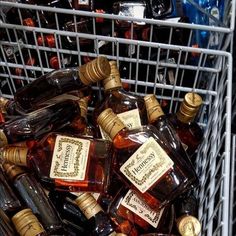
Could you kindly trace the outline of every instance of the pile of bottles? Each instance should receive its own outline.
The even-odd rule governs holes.
[[[194,168],[196,152],[203,138],[203,131],[194,120],[202,103],[201,95],[190,92],[185,95],[177,113],[165,114],[155,95],[139,96],[123,88],[118,67],[115,61],[108,61],[106,57],[101,56],[76,68],[59,69],[43,75],[16,92],[12,101],[2,97],[0,101],[1,113],[0,148],[0,159],[1,163],[0,174],[1,187],[0,196],[0,235],[16,235],[26,236],[43,235],[93,235],[106,236],[111,235],[146,236],[180,235],[197,236],[201,230],[201,225],[197,217],[198,203],[193,191],[198,185],[198,177]],[[103,99],[98,102],[91,85],[99,81],[103,84]]]

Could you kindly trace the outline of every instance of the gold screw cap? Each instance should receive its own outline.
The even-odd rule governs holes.
[[[111,70],[110,76],[103,80],[103,84],[105,91],[116,88],[121,88],[122,86],[122,84],[119,71],[117,65],[116,61],[109,61],[110,66]]]
[[[106,57],[100,56],[99,57],[79,67],[79,75],[81,80],[85,85],[89,85],[92,83],[93,83],[97,82],[106,78],[110,75],[110,71],[111,71],[109,62]]]
[[[75,200],[75,202],[84,214],[85,215],[87,219],[89,219],[95,215],[99,212],[103,210],[102,209],[99,204],[98,204],[96,200],[92,195],[93,194],[85,192],[80,194],[79,195]]]
[[[150,94],[152,95],[146,95],[144,98],[146,108],[147,112],[148,119],[150,123],[154,122],[157,118],[163,115],[164,115],[164,113],[159,103],[154,94]]]
[[[2,165],[3,168],[6,174],[9,178],[9,179],[13,179],[17,176],[21,174],[27,172],[24,169],[12,163],[8,162],[4,162]]]
[[[126,128],[125,124],[121,121],[117,115],[113,112],[111,108],[108,108],[101,113],[100,114],[97,119],[97,122],[101,127],[109,136],[112,139],[116,136],[119,131],[125,128]]]
[[[201,230],[201,225],[198,219],[193,216],[185,216],[178,220],[177,225],[177,229],[178,227],[179,233],[183,236],[198,236],[200,234]]]
[[[0,97],[0,109],[2,113],[7,113],[6,109],[5,105],[6,107],[6,105],[9,101],[10,100],[3,97]]]
[[[79,102],[79,106],[81,111],[81,116],[85,118],[87,117],[88,106],[88,102],[89,98],[87,97],[83,97],[85,98],[81,98],[78,102]]]
[[[31,210],[32,209],[24,209],[16,214],[12,217],[12,221],[15,226],[16,229],[20,236],[35,236],[46,231],[44,229],[43,227]]]

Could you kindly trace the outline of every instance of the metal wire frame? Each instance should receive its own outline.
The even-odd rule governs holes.
[[[163,44],[150,41],[149,42],[113,37],[108,37],[100,35],[96,35],[95,26],[92,34],[85,34],[77,32],[69,32],[57,29],[49,29],[37,27],[28,27],[20,25],[13,25],[2,22],[0,27],[7,31],[9,36],[8,40],[0,41],[0,53],[1,57],[0,64],[4,70],[0,72],[2,83],[1,95],[12,98],[17,88],[16,87],[15,79],[19,79],[24,86],[24,82],[29,82],[36,77],[28,77],[28,71],[32,71],[46,73],[52,70],[47,62],[45,66],[40,53],[55,52],[60,59],[60,67],[66,67],[63,58],[67,55],[74,55],[78,62],[78,65],[82,65],[82,56],[96,57],[100,54],[99,42],[111,44],[112,50],[108,53],[104,55],[111,60],[116,60],[119,66],[126,62],[129,67],[129,72],[127,77],[122,79],[122,81],[128,83],[134,93],[142,95],[149,93],[154,93],[160,101],[168,101],[168,107],[167,112],[175,112],[178,108],[186,92],[194,91],[200,94],[203,98],[204,102],[200,114],[198,118],[199,124],[203,126],[205,131],[203,143],[200,148],[197,157],[197,170],[200,177],[200,186],[198,190],[198,195],[200,203],[199,210],[199,214],[202,224],[202,235],[210,236],[215,235],[224,236],[229,234],[231,230],[229,223],[231,220],[228,209],[232,208],[232,201],[230,201],[230,149],[231,115],[232,59],[231,54],[221,51],[168,44]],[[29,66],[24,63],[22,49],[33,50],[39,55],[39,66]],[[56,44],[55,48],[46,47],[45,45],[39,46],[36,39],[36,34],[53,34],[56,40]],[[13,62],[8,62],[5,51],[4,46],[16,47],[20,53],[21,61],[14,60]],[[61,38],[66,36],[74,37],[77,43],[76,49],[70,50],[63,47]],[[93,52],[88,52],[82,49],[80,41],[83,38],[92,40],[95,46]],[[19,41],[17,32],[21,31],[24,35],[31,33],[34,39],[34,43],[30,43],[25,40],[23,42]],[[120,55],[121,48],[130,47],[136,52],[130,56],[124,56]],[[17,76],[12,73],[12,68],[21,68],[25,71],[25,76]],[[222,30],[226,33],[230,33],[230,29],[220,28],[215,28],[212,30]],[[193,62],[189,60],[189,55],[197,55],[197,59]],[[105,16],[106,17],[112,17],[111,23],[114,27],[116,16]],[[144,57],[140,56],[143,49],[149,53]],[[66,9],[51,9],[49,10],[66,12]],[[81,12],[83,14],[95,14],[93,19],[99,16],[94,13]],[[15,40],[11,39],[9,31],[14,34]],[[99,85],[92,88],[97,90],[101,93]],[[191,29],[191,26],[185,24],[180,26],[182,26]],[[170,76],[172,77],[171,83],[167,81]],[[164,24],[155,20],[155,24]],[[150,57],[154,51],[156,57]],[[73,10],[73,14],[81,13]],[[137,19],[132,19],[126,18],[126,20],[139,20]],[[186,83],[190,77],[191,83]],[[207,29],[205,25],[200,29]],[[191,71],[191,78],[187,73]],[[36,6],[31,6],[33,9],[38,7]],[[199,29],[197,25],[192,27]]]

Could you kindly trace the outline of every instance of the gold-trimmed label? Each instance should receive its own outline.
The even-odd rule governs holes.
[[[144,220],[155,228],[158,226],[160,219],[163,213],[164,209],[159,210],[161,211],[156,211],[152,209],[132,190],[129,190],[122,201],[121,204],[122,205],[131,211],[136,214]]]
[[[130,130],[138,128],[141,128],[141,121],[139,111],[138,109],[132,109],[132,110],[124,112],[117,114],[117,115],[121,121],[125,124],[126,127]],[[108,134],[99,126],[100,131],[102,138],[107,140],[111,140]]]
[[[52,178],[74,180],[85,180],[86,169],[88,158],[90,143],[90,141],[85,139],[75,138],[59,135],[56,138],[53,154],[50,172],[50,177]]]
[[[145,143],[141,145],[131,157],[121,166],[120,170],[125,176],[140,192],[144,193],[169,170],[173,167],[174,163],[167,154],[155,140],[153,137],[150,137]]]

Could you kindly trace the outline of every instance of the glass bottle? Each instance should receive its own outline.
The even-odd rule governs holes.
[[[8,182],[2,169],[1,167],[0,169],[0,207],[7,215],[11,215],[11,213],[16,211],[20,209],[21,208],[21,204],[14,192],[10,186]]]
[[[5,172],[9,179],[13,184],[19,195],[22,201],[26,206],[30,208],[44,226],[46,231],[52,233],[60,232],[62,229],[62,223],[55,209],[50,201],[46,195],[40,183],[35,179],[33,175],[29,173],[24,169],[11,163],[5,162],[4,161],[3,166]]]
[[[113,169],[116,173],[130,188],[135,190],[146,202],[151,208],[156,209],[161,208],[179,195],[186,191],[196,179],[196,175],[193,169],[189,169],[185,164],[184,158],[176,153],[167,142],[163,141],[161,132],[151,125],[143,126],[141,128],[133,130],[128,130],[127,128],[113,111],[108,108],[99,115],[98,119],[98,123],[107,133],[112,140],[115,154],[113,160]]]
[[[72,90],[84,88],[85,86],[103,79],[108,77],[110,73],[110,66],[108,60],[104,57],[101,56],[88,63],[76,68],[72,68],[55,70],[44,75],[43,75],[27,85],[16,92],[14,96],[14,100],[23,110],[27,111],[32,110],[36,105],[41,103],[51,98],[64,93]]]
[[[15,236],[16,234],[11,222],[9,218],[8,217],[0,207],[0,235],[7,236]]]
[[[156,127],[161,133],[163,135],[162,139],[168,142],[171,147],[179,154],[183,157],[185,158],[185,165],[190,167],[188,168],[193,168],[192,164],[189,158],[184,149],[184,144],[182,144],[180,138],[179,138],[177,133],[165,114],[164,113],[161,107],[154,94],[150,94],[152,95],[146,95],[144,98],[145,104],[146,106],[149,123]]]
[[[18,117],[3,124],[0,130],[0,146],[2,147],[9,143],[13,143],[23,141],[29,139],[37,139],[42,137],[51,131],[57,130],[65,126],[74,119],[76,115],[80,113],[80,109],[78,103],[72,100],[65,100],[37,110],[27,114]]]
[[[1,157],[3,159],[22,166],[26,166],[34,171],[45,187],[49,188],[54,187],[59,190],[68,190],[73,192],[80,191],[102,192],[106,190],[110,171],[110,163],[113,155],[112,144],[110,141],[100,139],[80,138],[71,135],[67,135],[60,133],[51,133],[47,135],[40,141],[31,148],[25,147],[6,146],[2,148]]]
[[[27,209],[22,210],[17,213],[12,217],[12,221],[17,231],[20,236],[46,236],[48,235],[41,224],[37,218],[33,213],[31,209],[27,208]]]
[[[114,224],[110,218],[108,214],[106,214],[97,202],[95,198],[89,193],[84,192],[79,195],[75,200],[75,202],[84,214],[85,216],[88,220],[88,224],[90,227],[90,235],[97,236],[109,236],[116,235]]]
[[[170,114],[169,117],[169,121],[171,122],[177,133],[186,150],[190,157],[192,157],[203,139],[203,132],[199,125],[194,120],[202,103],[202,99],[198,94],[194,93],[187,93],[184,98],[183,102],[182,102],[178,111],[176,114]]]
[[[51,190],[48,195],[49,198],[54,205],[62,220],[65,225],[73,229],[73,231],[77,231],[78,234],[84,235],[88,234],[88,230],[89,228],[87,224],[87,220],[86,218],[80,209],[75,203],[74,200],[78,197],[68,192],[62,191]]]
[[[177,229],[181,236],[189,235],[190,236],[195,236],[200,234],[201,230],[201,224],[197,218],[198,202],[196,198],[191,191],[190,191],[176,199],[174,203],[176,216],[175,218]]]
[[[128,128],[132,129],[139,128],[143,125],[147,123],[146,112],[145,104],[143,98],[125,91],[122,87],[121,79],[117,65],[115,61],[110,61],[111,72],[110,76],[103,80],[103,84],[105,92],[105,99],[94,108],[93,118],[95,126],[95,134],[97,137],[101,137],[109,139],[107,135],[100,129],[97,123],[97,118],[101,112],[107,108],[111,108],[119,117],[125,124]]]
[[[126,187],[122,187],[119,192],[115,197],[112,202],[109,208],[109,213],[113,220],[117,223],[118,227],[117,227],[116,231],[124,234],[130,236],[136,236],[141,234],[139,233],[150,232],[165,232],[163,227],[166,220],[167,214],[168,214],[169,206],[156,211],[150,208],[135,192]],[[171,220],[169,223],[171,224]]]

